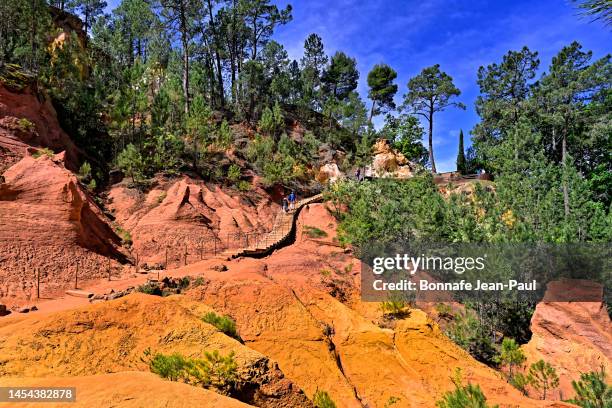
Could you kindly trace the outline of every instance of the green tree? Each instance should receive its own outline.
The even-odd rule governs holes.
[[[510,382],[514,379],[515,373],[515,368],[520,367],[526,360],[524,353],[514,339],[510,338],[504,338],[502,342],[500,353],[494,360],[503,367],[508,367],[508,379]]]
[[[398,90],[398,86],[392,82],[397,78],[397,73],[389,66],[385,64],[376,64],[369,73],[367,79],[369,90],[368,96],[372,101],[372,105],[368,121],[370,124],[374,115],[379,114],[385,109],[390,110],[395,109],[395,103],[393,99]]]
[[[569,157],[572,151],[578,146],[586,142],[583,138],[584,133],[580,129],[588,116],[585,108],[587,104],[600,94],[602,88],[609,86],[611,67],[609,55],[591,64],[592,52],[583,52],[580,43],[574,42],[564,48],[554,57],[548,73],[543,76],[535,93],[538,108],[548,136],[552,146],[553,158],[559,161],[564,170],[563,191],[563,204],[565,216],[569,216],[570,210],[570,194],[567,176]],[[560,155],[557,154],[560,142]]]
[[[402,114],[397,117],[391,115],[387,115],[383,128],[381,129],[380,136],[391,141],[394,148],[403,154],[407,159],[425,166],[428,159],[428,153],[422,142],[424,131],[420,125],[418,119],[414,116],[406,114]]]
[[[454,106],[461,109],[465,109],[465,105],[459,102],[451,102],[452,98],[460,95],[460,90],[454,85],[451,77],[444,72],[440,71],[440,66],[437,64],[423,69],[420,74],[413,78],[408,83],[408,92],[404,97],[404,106],[411,108],[413,113],[423,116],[427,121],[429,126],[428,133],[428,139],[429,162],[433,173],[437,172],[434,159],[433,144],[434,114],[442,111],[451,106]]]
[[[35,72],[46,65],[45,61],[47,57],[46,50],[48,43],[48,36],[51,29],[51,17],[45,0],[8,0],[0,2],[0,73],[5,64],[11,63],[20,65]]]
[[[546,399],[548,392],[559,386],[559,379],[555,369],[547,362],[540,360],[530,365],[528,377],[529,383],[537,390],[542,392],[541,397],[542,401]]]
[[[304,44],[304,54],[300,62],[302,77],[305,104],[313,109],[319,109],[321,106],[320,94],[321,76],[328,60],[324,50],[324,46],[320,36],[313,33],[308,36]]]
[[[89,30],[96,20],[98,16],[102,15],[107,5],[106,1],[100,0],[73,0],[68,2],[69,6],[72,10],[77,12],[81,14],[83,18],[83,27],[85,32],[89,32]]]
[[[321,80],[326,93],[330,97],[339,100],[347,98],[351,92],[357,88],[357,82],[359,78],[359,72],[356,67],[356,60],[346,55],[346,54],[338,50],[332,57],[329,65],[322,75]]]
[[[529,108],[528,100],[531,95],[532,86],[530,82],[536,75],[539,64],[538,53],[530,51],[526,46],[519,51],[509,51],[503,58],[501,63],[493,63],[486,67],[481,66],[478,71],[478,78],[477,82],[480,88],[480,94],[476,101],[476,110],[482,120],[475,127],[473,131],[474,139],[478,154],[485,159],[489,158],[487,148],[493,146],[501,140],[508,138],[512,128],[517,125],[520,117],[525,115]],[[520,140],[515,140],[515,160],[519,150],[518,144]]]
[[[612,387],[606,383],[606,373],[603,365],[600,370],[580,374],[580,381],[572,381],[572,386],[576,394],[574,398],[566,401],[584,408],[609,408],[612,404]]]
[[[456,168],[459,173],[463,174],[467,174],[467,164],[464,149],[464,139],[463,132],[464,131],[460,130],[459,137],[459,142],[458,153],[456,161]]]
[[[124,150],[118,155],[117,160],[117,166],[131,177],[134,183],[141,181],[143,179],[144,163],[142,155],[134,145],[128,144]]]

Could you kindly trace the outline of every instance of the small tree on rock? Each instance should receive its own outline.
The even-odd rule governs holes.
[[[529,382],[534,388],[542,393],[541,399],[545,400],[549,391],[559,386],[559,378],[554,368],[547,362],[540,360],[531,365],[528,373]]]

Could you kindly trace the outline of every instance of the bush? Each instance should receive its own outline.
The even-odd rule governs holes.
[[[210,312],[205,315],[202,318],[203,321],[212,325],[225,334],[237,340],[242,341],[237,331],[236,325],[235,321],[228,316],[222,316],[218,315],[214,312]]]
[[[247,192],[251,190],[252,189],[252,185],[247,181],[243,180],[239,180],[241,181],[238,181],[237,186],[238,190],[242,192]]]
[[[479,386],[470,384],[464,385],[462,384],[461,371],[458,367],[452,379],[456,389],[445,393],[442,399],[436,402],[436,406],[440,408],[497,408],[497,405],[491,406],[486,403],[486,398]]]
[[[227,121],[224,119],[217,133],[217,144],[220,148],[225,149],[229,148],[231,145],[233,140],[232,136],[231,129]]]
[[[48,156],[49,157],[53,157],[55,153],[50,149],[48,148],[40,148],[35,152],[31,155],[35,158],[38,158],[44,155]]]
[[[336,405],[329,395],[326,391],[317,390],[314,395],[313,398],[313,402],[316,408],[336,408]]]
[[[612,407],[612,387],[606,383],[606,373],[604,367],[602,366],[600,371],[595,371],[587,373],[581,373],[579,381],[572,381],[572,386],[577,395],[573,399],[566,401],[584,408],[605,408]]]
[[[120,236],[122,240],[122,244],[127,246],[131,246],[133,242],[132,239],[131,235],[129,231],[125,230],[121,227],[116,225],[115,228],[115,232]]]
[[[271,110],[268,106],[263,110],[262,115],[258,124],[261,131],[270,136],[277,136],[280,132],[284,126],[284,120],[280,106],[277,101]]]
[[[81,166],[79,169],[78,174],[80,179],[82,180],[86,180],[90,178],[91,176],[91,166],[86,160]]]
[[[156,354],[151,360],[149,365],[150,371],[158,375],[163,378],[173,381],[186,378],[186,368],[189,364],[188,360],[178,353],[175,353],[170,355]]]
[[[409,311],[406,310],[408,304],[405,299],[398,296],[390,296],[388,300],[382,302],[381,307],[382,311],[384,315],[396,318],[401,318],[409,315]]]
[[[307,225],[305,226],[304,227],[304,231],[308,237],[313,238],[321,238],[329,236],[326,232],[316,227]]]
[[[238,380],[237,369],[238,366],[235,360],[233,350],[228,356],[223,356],[216,350],[212,352],[205,352],[204,359],[187,358],[178,353],[167,355],[157,353],[151,358],[151,351],[147,348],[143,361],[148,361],[150,371],[172,381],[177,381],[181,380],[187,383],[200,385],[204,387],[213,387],[220,391],[228,393],[232,390]]]
[[[241,175],[241,171],[239,166],[235,164],[231,164],[228,169],[227,174],[227,178],[231,183],[235,183],[240,179]]]
[[[159,285],[155,283],[149,282],[144,284],[137,287],[137,292],[139,292],[150,295],[160,296],[164,295]]]
[[[35,125],[31,121],[26,118],[19,118],[17,122],[17,125],[20,131],[25,132],[32,132],[36,129]]]

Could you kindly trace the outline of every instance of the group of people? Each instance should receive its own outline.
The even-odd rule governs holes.
[[[283,196],[282,201],[282,207],[284,212],[287,212],[295,209],[296,195],[294,191],[291,191],[289,195],[287,196]]]

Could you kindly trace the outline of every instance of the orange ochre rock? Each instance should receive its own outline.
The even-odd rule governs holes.
[[[579,379],[581,373],[599,370],[602,366],[608,374],[612,372],[612,324],[604,303],[602,302],[563,302],[546,300],[559,300],[571,293],[581,292],[588,298],[602,298],[603,286],[598,283],[581,280],[553,281],[548,284],[544,301],[538,304],[531,322],[532,338],[523,348],[527,357],[527,367],[539,359],[549,362],[556,370],[559,377],[559,387],[552,392],[551,399],[567,399],[575,395],[571,382]]]
[[[82,280],[106,276],[106,268],[112,258],[115,266],[117,261],[124,262],[126,257],[119,249],[120,239],[113,231],[106,217],[74,175],[64,167],[64,155],[60,154],[50,157],[44,154],[38,158],[28,155],[3,173],[4,182],[0,183],[0,267],[0,298],[31,298],[35,295],[36,273],[40,272],[45,294],[49,295],[73,281],[78,261],[79,275]]]

